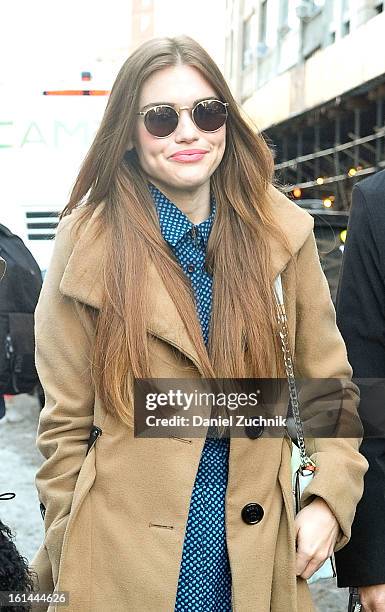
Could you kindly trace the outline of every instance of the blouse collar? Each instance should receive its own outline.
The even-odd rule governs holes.
[[[183,239],[187,233],[191,231],[194,226],[197,237],[202,240],[205,248],[207,247],[208,240],[212,227],[216,211],[216,203],[214,195],[211,193],[210,202],[211,212],[207,219],[196,225],[170,200],[155,186],[149,182],[149,189],[154,201],[155,206],[158,214],[161,232],[165,240],[174,248],[179,241]]]

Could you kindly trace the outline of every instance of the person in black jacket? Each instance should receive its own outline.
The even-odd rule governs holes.
[[[0,394],[0,421],[2,420],[5,415],[5,403],[3,395]],[[4,275],[6,267],[6,263],[4,259],[0,256],[0,281]]]
[[[0,253],[6,264],[6,272],[0,284],[0,394],[16,394],[33,392],[39,382],[34,361],[35,346],[34,341],[34,312],[39,296],[42,284],[42,277],[39,265],[20,237],[12,233],[10,229],[0,223]]]
[[[369,462],[369,469],[366,474],[364,494],[357,507],[351,539],[347,546],[336,554],[338,587],[358,587],[361,602],[366,612],[385,612],[385,606],[385,170],[357,183],[353,190],[352,204],[337,299],[337,323],[347,346],[348,358],[361,393],[360,415],[363,422],[365,435],[360,450]]]

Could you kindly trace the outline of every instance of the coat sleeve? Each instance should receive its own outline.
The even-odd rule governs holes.
[[[323,498],[339,522],[341,533],[336,545],[336,550],[341,548],[349,541],[356,506],[363,493],[363,478],[367,468],[367,461],[358,451],[362,433],[361,423],[357,413],[359,394],[357,387],[351,382],[352,370],[348,361],[345,345],[336,324],[336,317],[327,281],[321,267],[313,231],[297,254],[296,269],[297,282],[296,297],[296,310],[297,314],[295,346],[295,370],[298,377],[306,381],[306,399],[307,413],[304,419],[307,432],[310,422],[310,432],[314,421],[317,428],[327,416],[329,411],[335,411],[340,415],[341,427],[334,429],[333,437],[318,437],[305,435],[307,452],[315,462],[317,467],[314,477],[304,491],[301,500],[302,507],[311,502],[315,496]]]
[[[57,580],[62,544],[77,478],[86,454],[87,443],[93,420],[94,392],[90,374],[90,353],[92,346],[92,323],[86,306],[60,293],[59,287],[62,276],[73,246],[70,229],[72,224],[70,217],[65,217],[59,224],[52,257],[35,313],[36,366],[45,396],[45,404],[41,412],[37,434],[37,446],[45,460],[35,476],[39,499],[45,508],[45,541],[32,561],[31,566],[38,574],[40,591],[51,590]]]
[[[365,477],[364,494],[358,505],[349,544],[336,555],[338,586],[367,586],[385,583],[385,564],[384,557],[385,537],[383,523],[385,512],[385,441],[383,436],[385,416],[383,406],[385,371],[385,317],[383,303],[385,294],[384,259],[380,251],[385,224],[382,202],[378,209],[372,211],[361,187],[357,185],[354,189],[346,244],[337,300],[337,321],[347,346],[349,360],[361,392],[360,414],[363,421],[366,438],[359,449],[369,462],[369,470]]]

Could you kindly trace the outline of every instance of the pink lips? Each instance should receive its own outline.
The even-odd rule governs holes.
[[[180,162],[186,163],[193,162],[201,160],[208,151],[197,149],[190,149],[188,150],[183,150],[179,151],[172,155],[170,159]]]

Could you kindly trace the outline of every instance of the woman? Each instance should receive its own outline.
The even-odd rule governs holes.
[[[312,218],[272,187],[273,160],[265,143],[244,120],[217,66],[199,45],[189,37],[150,40],[133,53],[124,64],[113,87],[103,121],[83,165],[59,225],[54,253],[36,313],[37,363],[46,398],[39,425],[38,445],[46,460],[37,474],[37,487],[45,516],[46,538],[32,564],[40,576],[40,590],[70,591],[70,612],[205,610],[246,612],[314,610],[305,581],[329,554],[347,542],[355,507],[361,495],[366,462],[357,452],[358,440],[323,439],[309,441],[318,472],[302,498],[304,507],[294,520],[291,496],[289,439],[205,437],[138,438],[133,433],[133,378],[284,377],[272,281],[281,271],[298,373],[305,377],[346,378],[344,402],[355,405],[358,399],[341,337],[338,333],[326,281],[321,271],[312,232]]]

